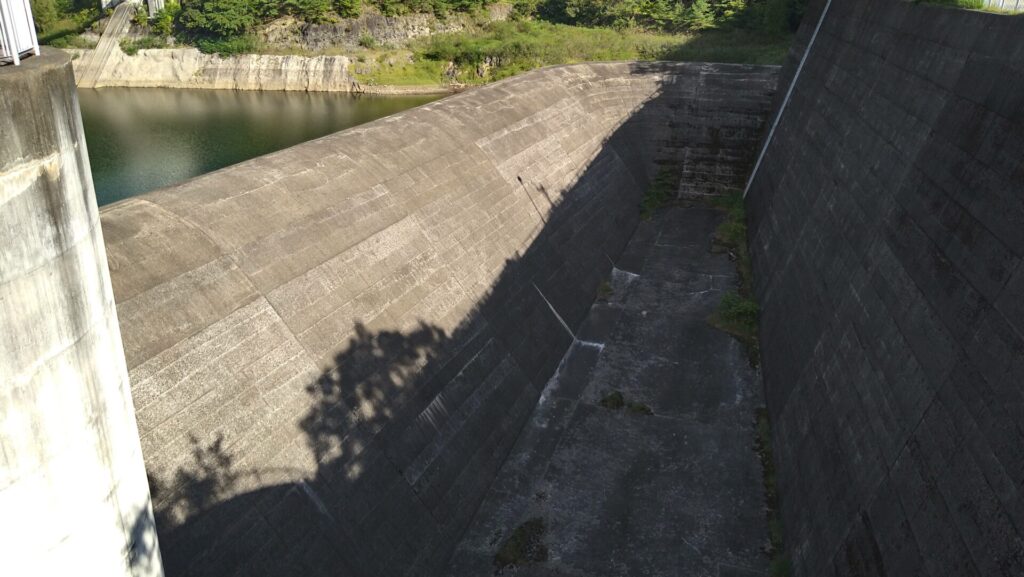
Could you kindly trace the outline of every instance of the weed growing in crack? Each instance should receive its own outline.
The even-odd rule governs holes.
[[[598,403],[602,407],[611,410],[620,410],[624,409],[630,413],[650,416],[654,414],[652,409],[645,404],[633,401],[628,401],[620,391],[614,390],[605,395]]]

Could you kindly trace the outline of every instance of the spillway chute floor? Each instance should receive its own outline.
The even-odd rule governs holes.
[[[639,227],[603,292],[577,333],[578,339],[562,362],[452,558],[449,577],[507,574],[546,576],[750,576],[767,574],[768,560],[763,551],[767,538],[761,466],[754,449],[754,409],[763,402],[760,381],[740,343],[707,323],[724,293],[736,287],[736,272],[727,255],[711,253],[711,241],[722,214],[706,207],[667,207]]]

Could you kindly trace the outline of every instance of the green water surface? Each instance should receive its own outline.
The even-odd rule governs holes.
[[[438,96],[373,96],[325,93],[119,88],[79,89],[79,98],[98,203],[102,205],[182,181],[195,176],[385,116],[435,100]]]

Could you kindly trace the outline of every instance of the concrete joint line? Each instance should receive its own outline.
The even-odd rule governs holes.
[[[783,113],[787,107],[795,87],[815,42],[819,32],[832,4],[832,0],[827,0],[826,4],[818,21],[815,28],[788,88],[784,99],[780,106],[775,118],[748,179],[742,197],[746,197],[761,165],[764,157],[782,117]]]

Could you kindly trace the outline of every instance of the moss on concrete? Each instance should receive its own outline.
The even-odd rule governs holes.
[[[621,391],[615,390],[608,393],[600,400],[598,404],[603,407],[610,410],[625,410],[630,413],[650,416],[654,414],[652,409],[648,406],[642,403],[627,400]]]
[[[651,218],[656,211],[674,199],[679,182],[680,170],[678,166],[663,166],[652,181],[641,201],[640,214],[642,219],[647,220]]]
[[[767,408],[761,407],[755,411],[755,423],[756,431],[755,446],[761,461],[763,471],[767,518],[769,530],[769,544],[766,551],[770,558],[770,577],[788,577],[791,572],[791,564],[785,553],[783,542],[783,529],[779,507],[779,502],[773,453],[770,420]]]
[[[548,559],[548,551],[542,540],[546,531],[544,520],[538,516],[523,523],[516,528],[494,556],[494,563],[497,573],[512,567],[543,562]]]
[[[717,310],[709,319],[710,324],[734,336],[745,345],[752,366],[759,365],[759,352],[758,329],[759,307],[753,296],[752,268],[747,240],[746,215],[741,191],[737,190],[725,195],[711,199],[710,205],[725,212],[726,217],[717,229],[712,242],[712,252],[729,253],[730,258],[736,265],[739,281],[736,291],[725,293]]]

